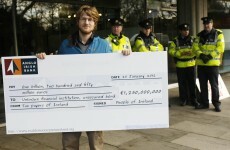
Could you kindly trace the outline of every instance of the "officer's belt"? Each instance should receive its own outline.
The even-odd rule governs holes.
[[[216,45],[218,43],[216,42],[207,42],[203,45]]]

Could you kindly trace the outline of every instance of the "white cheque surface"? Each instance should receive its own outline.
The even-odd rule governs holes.
[[[104,54],[66,55],[47,56],[45,60],[41,60],[37,59],[37,74],[6,75],[6,72],[20,70],[20,65],[6,65],[6,59],[19,59],[36,58],[34,57],[6,57],[2,59],[4,85],[6,120],[7,134],[37,133],[60,132],[85,131],[110,130],[138,129],[151,128],[165,128],[169,127],[168,94],[167,52],[155,52],[153,53],[133,53],[129,56],[124,56],[118,53]],[[26,69],[31,67],[24,65],[24,73],[28,71]]]

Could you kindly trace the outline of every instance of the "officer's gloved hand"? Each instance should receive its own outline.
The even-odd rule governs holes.
[[[213,58],[209,53],[207,56],[209,59],[210,60]]]
[[[199,56],[205,64],[211,59],[209,58],[208,55],[203,54],[199,54],[201,55]]]

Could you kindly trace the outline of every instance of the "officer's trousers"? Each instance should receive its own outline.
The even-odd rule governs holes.
[[[200,103],[204,105],[205,106],[209,106],[208,91],[208,80],[211,86],[211,92],[212,102],[214,106],[218,106],[220,105],[219,96],[218,78],[219,72],[219,67],[217,66],[198,66],[198,76],[200,84],[201,94],[201,98]]]
[[[179,93],[180,99],[182,102],[187,101],[187,102],[189,101],[193,103],[196,102],[196,94],[195,90],[196,86],[196,73],[195,66],[191,66],[193,67],[179,68],[177,66],[176,70],[177,72],[177,76],[179,88]]]
[[[81,132],[65,132],[67,133],[62,133],[62,136],[63,150],[79,150],[80,145],[79,141],[80,143]],[[86,131],[88,138],[90,150],[102,150],[103,148],[103,132],[101,131],[88,131],[87,133]]]

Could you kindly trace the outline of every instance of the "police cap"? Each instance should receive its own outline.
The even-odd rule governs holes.
[[[213,23],[213,19],[209,17],[204,17],[200,19],[204,22],[202,23],[205,24]]]
[[[185,31],[190,29],[189,24],[185,23],[181,24],[178,26],[179,31],[180,30],[185,30]]]
[[[118,25],[116,26],[122,26],[124,22],[124,20],[120,18],[113,18],[109,20],[109,21],[112,26]]]
[[[139,26],[143,28],[148,29],[152,27],[153,25],[153,23],[149,20],[151,19],[144,19],[146,20],[141,20],[143,21],[139,22]]]

